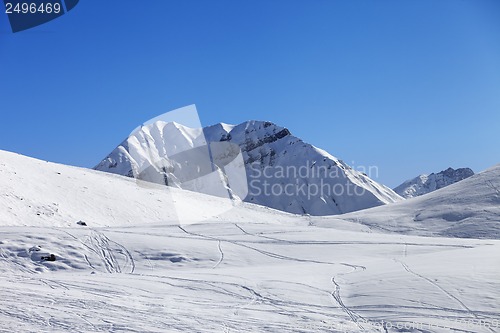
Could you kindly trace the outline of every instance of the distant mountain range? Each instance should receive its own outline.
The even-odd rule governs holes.
[[[391,189],[374,181],[364,174],[353,169],[345,163],[325,151],[305,142],[291,134],[289,130],[272,123],[263,121],[248,121],[235,126],[221,123],[201,129],[194,129],[172,122],[159,121],[143,126],[125,140],[94,168],[98,170],[150,181],[170,186],[238,199],[292,213],[316,215],[329,215],[346,213],[404,200]],[[238,173],[246,174],[243,180],[236,177]],[[214,186],[217,182],[221,186]]]
[[[411,198],[423,195],[455,183],[474,175],[474,172],[469,168],[452,169],[451,167],[438,173],[424,174],[418,176],[403,183],[395,188],[394,191],[404,198]]]
[[[343,215],[342,219],[358,222],[379,230],[417,235],[471,238],[500,238],[500,163],[489,169],[430,193],[418,197],[382,207],[377,207]],[[453,174],[451,171],[446,174]]]

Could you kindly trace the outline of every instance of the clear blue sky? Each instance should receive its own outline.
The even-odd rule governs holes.
[[[85,167],[93,167],[139,124],[171,109],[196,103],[204,126],[219,122],[239,123],[249,119],[269,120],[289,128],[292,133],[351,164],[379,166],[379,181],[391,186],[424,172],[440,171],[445,168],[467,166],[479,171],[500,162],[500,0],[337,1],[333,0],[227,0],[176,0],[110,1],[84,0],[67,15],[28,31],[11,34],[5,13],[0,13],[0,109],[1,115],[0,148],[47,160]]]

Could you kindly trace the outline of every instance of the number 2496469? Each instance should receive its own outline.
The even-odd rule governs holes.
[[[5,3],[6,7],[6,14],[32,14],[43,13],[50,14],[54,13],[56,14],[60,13],[62,9],[60,3],[53,3],[49,2],[43,3],[31,3],[27,2],[19,3],[15,3],[15,4],[7,2]]]

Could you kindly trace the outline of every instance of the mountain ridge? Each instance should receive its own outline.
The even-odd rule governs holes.
[[[424,195],[383,207],[376,207],[362,211],[342,215],[338,217],[348,221],[359,222],[379,230],[416,235],[470,238],[479,238],[500,239],[500,163],[488,169],[463,180]]]
[[[412,179],[407,180],[395,188],[394,191],[406,199],[420,196],[450,185],[474,175],[474,172],[469,168],[462,168],[454,169],[450,167],[438,173],[422,174]]]
[[[237,196],[230,178],[219,163],[230,150],[238,149],[241,156],[240,167],[244,167],[247,178],[247,196],[240,195],[242,200],[297,214],[326,215],[339,214],[395,202],[403,199],[387,187],[374,181],[367,176],[353,169],[332,155],[296,137],[286,128],[267,121],[252,120],[235,125],[220,123],[200,129],[188,129],[184,126],[178,125],[184,129],[179,132],[171,130],[171,123],[158,121],[141,128],[126,139],[94,168],[98,170],[141,178],[141,170],[147,169],[159,162],[166,171],[163,178],[172,180],[168,183],[181,188],[189,189],[193,188],[192,184],[185,185],[178,179],[188,177],[182,173],[182,168],[193,161],[193,156],[183,156],[183,161],[176,161],[170,157],[181,153],[188,154],[189,150],[200,149],[208,145],[209,163],[218,166],[219,177],[224,183],[224,188],[233,195]],[[272,177],[265,176],[286,168],[291,169],[308,168],[305,177],[294,177],[294,175],[274,173]],[[218,149],[215,153],[210,150],[214,143],[231,145]],[[195,160],[199,163],[202,156],[197,153]],[[321,172],[324,177],[311,177]],[[279,193],[270,193],[271,188]],[[233,150],[232,155],[239,155]],[[285,189],[289,190],[284,197]]]

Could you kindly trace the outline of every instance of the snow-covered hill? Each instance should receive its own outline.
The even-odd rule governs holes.
[[[293,224],[294,216],[264,207],[252,205],[252,209],[247,209],[248,204],[170,187],[159,186],[149,183],[137,182],[130,178],[97,171],[38,160],[10,152],[0,151],[0,226],[32,226],[65,227],[73,226],[80,220],[88,223],[92,226],[98,227],[146,223],[151,224],[169,221],[187,224],[213,218],[224,219],[224,212],[231,210],[231,221],[242,221],[268,219],[270,215],[274,221],[286,221]]]
[[[450,236],[454,237],[491,238],[500,238],[500,164],[461,181],[425,195],[384,207],[379,207],[340,216],[340,218],[363,223],[379,229],[412,234]]]
[[[483,333],[499,331],[500,285],[500,240],[490,240],[410,236],[398,234],[379,233],[363,224],[341,219],[345,216],[317,217],[292,215],[264,207],[173,188],[142,183],[126,177],[51,163],[0,151],[0,332],[201,332],[274,332],[313,333],[320,332],[441,333],[453,331]],[[387,209],[420,200],[469,182],[470,194],[454,190],[451,197],[444,196],[425,202],[431,212],[455,205],[485,218],[493,216],[499,200],[497,167],[434,193],[402,203],[370,209],[382,226]],[[185,223],[189,213],[198,224]],[[471,232],[467,224],[455,226]],[[53,253],[55,261],[42,260]],[[421,220],[419,233],[428,224]],[[178,217],[180,211],[184,212],[185,220]],[[433,218],[424,214],[421,219]],[[324,222],[329,228],[319,227]],[[76,224],[81,220],[88,225]]]
[[[388,188],[374,181],[364,174],[353,169],[342,161],[322,150],[304,142],[291,134],[289,130],[269,122],[249,121],[236,126],[223,123],[201,129],[193,129],[171,122],[158,121],[142,127],[131,135],[107,157],[97,165],[95,169],[136,178],[151,180],[158,183],[223,196],[229,192],[231,197],[238,196],[245,201],[297,214],[325,215],[339,214],[400,201],[401,197]],[[202,177],[207,177],[212,170],[212,177],[201,185],[195,181]],[[228,174],[228,160],[233,160],[233,174]],[[237,177],[243,175],[243,180]]]
[[[403,183],[395,188],[394,191],[405,198],[410,198],[423,195],[447,186],[467,178],[473,176],[474,172],[469,168],[461,168],[457,169],[449,168],[438,173],[431,173],[430,175],[424,174],[418,176]]]

